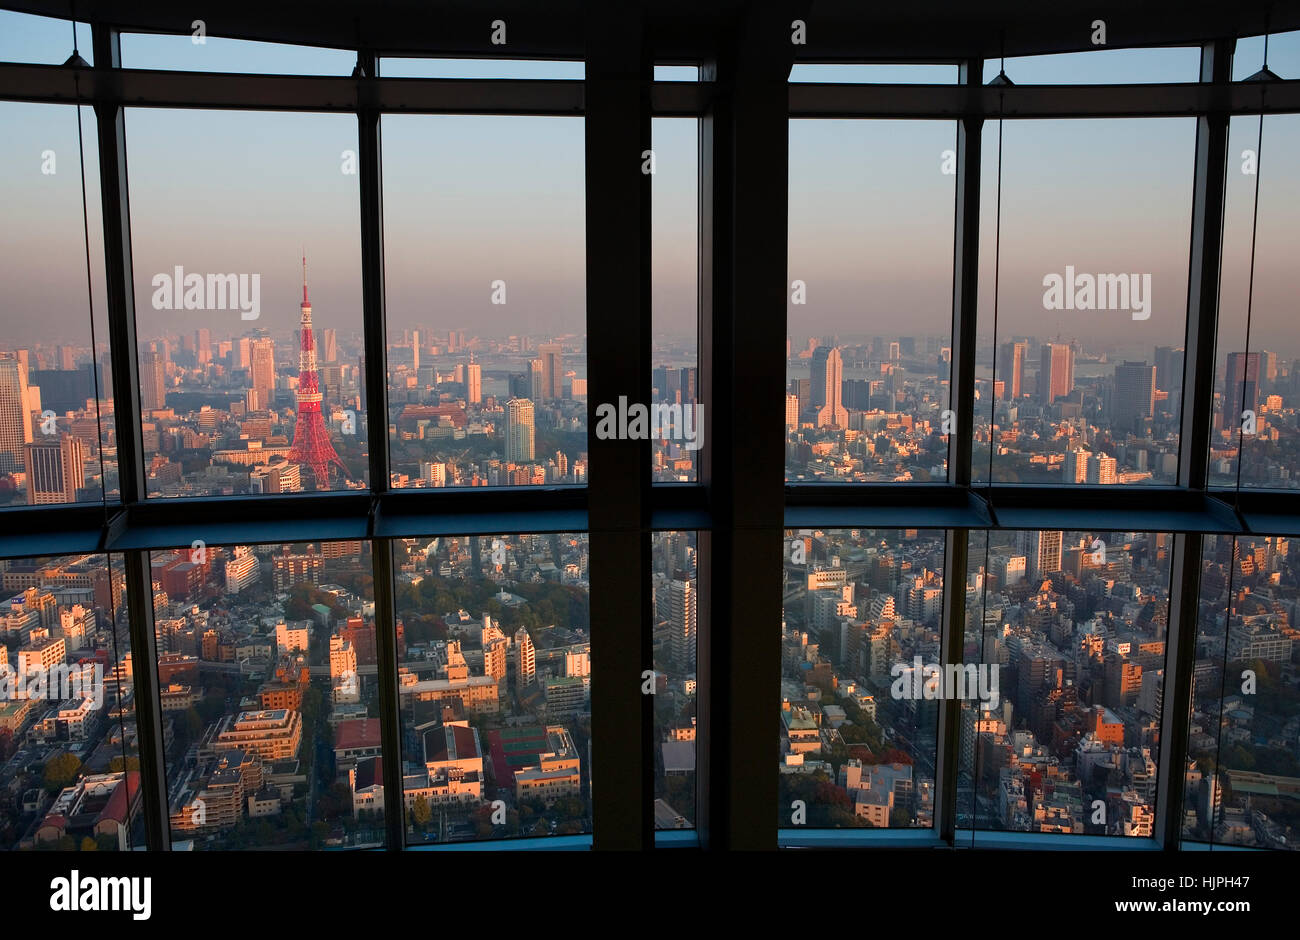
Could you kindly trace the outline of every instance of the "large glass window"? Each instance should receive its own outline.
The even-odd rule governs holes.
[[[200,543],[150,555],[160,704],[163,713],[171,839],[197,849],[303,849],[380,847],[385,841],[381,748],[381,716],[377,700],[377,633],[389,627],[376,622],[368,541],[211,546]]]
[[[131,109],[126,117],[142,419],[149,496],[238,495],[365,488],[368,476],[361,322],[359,203],[357,194],[355,118],[345,115]]]
[[[436,116],[387,115],[383,118],[389,419],[393,487],[513,486],[584,483],[587,469],[584,129],[580,119],[554,117]]]
[[[588,537],[583,532],[407,539],[394,545],[398,630],[398,684],[402,725],[402,773],[407,842],[412,845],[531,836],[570,835],[591,832],[591,673]]]
[[[929,674],[941,660],[944,536],[940,530],[790,530],[786,536],[783,584],[780,795],[778,809],[780,828],[928,828],[934,824],[934,790],[939,706]]]
[[[701,610],[695,531],[656,532],[652,537],[654,625],[654,648],[655,764],[656,770],[654,820],[656,829],[693,829],[696,820],[697,700],[699,642],[697,631]]]
[[[958,825],[976,830],[1153,837],[1169,606],[1171,534],[1033,530],[974,533],[970,536],[963,664],[984,690],[997,688],[995,695],[961,696]]]
[[[1195,122],[1189,118],[1142,120],[1008,121],[984,125],[979,314],[973,467],[975,481],[1069,485],[1171,484],[1176,480],[1184,346]]]
[[[0,121],[8,132],[0,138],[0,171],[9,182],[4,195],[6,223],[0,230],[0,386],[0,505],[36,505],[98,501],[118,492],[116,452],[107,333],[95,116],[92,108],[6,102],[0,103]],[[86,212],[83,220],[81,163],[84,156]],[[79,109],[84,152],[78,152]]]
[[[955,126],[950,122],[833,120],[790,121],[789,204],[789,266],[787,380],[784,414],[787,441],[786,478],[792,482],[926,482],[946,480],[947,435],[953,431],[950,408],[953,211],[955,187]]]
[[[142,794],[136,728],[133,674],[122,559],[104,554],[0,559],[0,783],[7,797],[0,804],[0,848],[77,851],[128,851],[143,847]]]

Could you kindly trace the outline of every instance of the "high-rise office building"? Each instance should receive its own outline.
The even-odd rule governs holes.
[[[670,643],[673,660],[678,669],[694,670],[697,662],[697,645],[696,641],[697,619],[695,581],[689,579],[675,578],[669,583],[669,609]]]
[[[24,466],[24,446],[32,441],[32,400],[26,364],[19,358],[7,354],[0,357],[0,473],[13,473],[22,471]]]
[[[251,346],[251,366],[250,385],[257,394],[257,409],[269,410],[273,407],[276,378],[275,353],[273,340],[267,337],[253,339]]]
[[[1156,386],[1156,367],[1145,362],[1125,361],[1115,367],[1114,393],[1112,404],[1112,427],[1122,430],[1135,430],[1143,420],[1153,416]]]
[[[1169,393],[1173,397],[1174,391],[1182,387],[1185,351],[1183,347],[1157,346],[1154,353],[1154,361],[1156,372],[1156,388]]]
[[[1113,457],[1099,453],[1091,456],[1088,461],[1086,483],[1093,485],[1112,485],[1116,483],[1117,477],[1117,460]]]
[[[997,365],[997,376],[1003,383],[1003,398],[1007,400],[1019,400],[1022,390],[1024,368],[1027,352],[1027,343],[1022,341],[1015,341],[1002,344]]]
[[[787,428],[797,428],[799,425],[799,399],[797,395],[786,394],[785,422]]]
[[[65,345],[61,345],[57,347],[59,366],[61,370],[69,371],[75,369],[75,351],[72,347]]]
[[[1040,579],[1050,574],[1061,570],[1062,560],[1062,545],[1063,533],[1059,530],[1051,530],[1045,531],[1033,530],[1028,533],[1026,541],[1026,566],[1027,576],[1032,580]]]
[[[140,373],[142,410],[146,412],[165,408],[165,362],[161,353],[154,348],[141,353]]]
[[[846,428],[848,424],[848,414],[842,403],[842,390],[843,372],[841,354],[839,348],[832,348],[827,355],[823,369],[823,384],[822,395],[824,401],[817,414],[817,427],[833,426]]]
[[[534,402],[544,400],[545,387],[544,364],[541,359],[534,359],[530,361],[529,384],[529,391],[527,396]]]
[[[1058,398],[1068,396],[1074,389],[1073,373],[1074,361],[1073,349],[1069,345],[1057,343],[1046,343],[1042,345],[1038,385],[1039,399],[1045,404],[1050,404]]]
[[[234,362],[234,367],[242,369],[250,369],[252,360],[252,339],[249,337],[240,337],[232,344],[232,351]]]
[[[211,333],[209,328],[199,328],[195,330],[194,338],[196,361],[201,366],[211,362],[212,358],[211,345]]]
[[[542,401],[553,401],[561,398],[563,371],[562,347],[558,344],[539,344],[538,349],[539,359],[542,364]]]
[[[526,628],[520,627],[513,636],[515,659],[515,690],[523,690],[534,681],[536,670],[536,655],[534,645]]]
[[[335,328],[325,328],[323,331],[323,347],[324,361],[327,363],[335,363],[338,361],[337,332]]]
[[[506,461],[512,463],[525,463],[534,460],[534,403],[527,399],[513,398],[506,403],[507,422],[506,437]]]
[[[1225,406],[1221,416],[1221,426],[1235,428],[1240,424],[1244,410],[1258,411],[1260,365],[1261,359],[1259,352],[1233,352],[1228,355],[1225,382]]]
[[[26,444],[24,448],[24,467],[26,474],[27,504],[32,505],[76,502],[77,491],[85,485],[85,450],[81,439],[65,434],[61,440],[49,440]]]
[[[414,330],[411,335],[412,363],[412,369],[418,371],[420,363],[420,334],[419,330]]]
[[[1079,448],[1066,451],[1063,467],[1063,484],[1081,484],[1087,482],[1087,474],[1090,452]]]
[[[468,404],[480,404],[482,400],[481,371],[481,365],[470,361],[466,369],[467,400]]]
[[[826,379],[827,363],[831,348],[826,346],[818,346],[813,349],[810,361],[810,378],[809,382],[810,404],[813,409],[819,409],[826,404]]]

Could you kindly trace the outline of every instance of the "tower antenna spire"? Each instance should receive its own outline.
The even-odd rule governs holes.
[[[307,269],[305,255],[305,248],[304,248],[302,257],[303,275],[303,303],[305,304],[309,303],[308,297],[307,276]]]

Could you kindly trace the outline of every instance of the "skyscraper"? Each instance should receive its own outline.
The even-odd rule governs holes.
[[[506,461],[512,463],[525,463],[534,460],[534,405],[530,399],[514,398],[506,403],[507,420],[506,439]]]
[[[799,400],[797,395],[786,394],[785,421],[787,428],[797,428],[799,424]]]
[[[1235,428],[1239,426],[1244,410],[1258,411],[1260,360],[1260,353],[1233,352],[1228,355],[1225,382],[1225,404],[1221,419],[1221,426],[1227,428]]]
[[[276,375],[274,344],[270,337],[259,337],[252,341],[251,348],[250,385],[257,394],[257,408],[261,410],[270,410],[273,406]]]
[[[1182,388],[1185,351],[1183,347],[1157,346],[1154,353],[1154,360],[1156,371],[1156,388],[1171,394],[1177,389]]]
[[[195,346],[196,360],[199,365],[203,365],[211,362],[212,357],[211,350],[211,334],[209,328],[200,328],[195,330],[194,339]]]
[[[1135,430],[1143,420],[1153,416],[1156,386],[1156,367],[1145,362],[1125,361],[1115,367],[1114,394],[1112,404],[1112,424],[1115,429]]]
[[[1038,385],[1039,397],[1043,404],[1050,404],[1060,397],[1068,396],[1074,389],[1073,374],[1074,358],[1073,349],[1069,345],[1057,343],[1046,343],[1042,345]]]
[[[695,584],[693,580],[678,577],[669,582],[669,609],[670,643],[673,660],[678,669],[695,670],[697,661],[697,645],[696,638],[697,618]]]
[[[527,629],[521,626],[514,635],[516,673],[515,674],[515,686],[517,691],[525,689],[533,681],[536,671],[536,663],[535,648]]]
[[[834,426],[845,429],[848,424],[848,414],[842,403],[842,360],[839,348],[831,348],[825,361],[822,392],[823,402],[817,413],[817,427]]]
[[[65,434],[61,440],[50,440],[26,444],[24,448],[24,466],[27,477],[26,488],[28,505],[76,502],[77,491],[85,485],[85,450],[81,439]]]
[[[334,363],[338,361],[337,337],[337,332],[335,328],[327,328],[323,330],[323,347],[324,361],[327,363]]]
[[[551,401],[560,399],[562,387],[563,368],[562,350],[560,344],[539,344],[538,349],[539,358],[542,364],[542,401]]]
[[[544,400],[545,389],[546,385],[544,375],[544,365],[542,359],[534,359],[530,361],[529,384],[529,392],[528,397],[533,401],[540,401]]]
[[[1027,576],[1032,580],[1038,580],[1051,573],[1060,571],[1062,562],[1062,531],[1056,530],[1041,531],[1033,530],[1028,533],[1026,557]]]
[[[412,332],[411,350],[412,348],[412,369],[418,371],[420,363],[420,333],[418,329]]]
[[[478,404],[482,402],[481,381],[481,365],[471,361],[466,368],[467,400],[468,404]]]
[[[0,473],[13,473],[22,471],[24,467],[24,445],[32,442],[32,405],[26,365],[18,358],[5,353],[0,359]]]
[[[997,376],[1003,383],[1003,399],[1008,400],[1018,400],[1021,395],[1025,360],[1027,353],[1027,343],[1022,341],[1007,342],[1002,346],[997,367]]]
[[[165,363],[160,353],[155,348],[142,352],[140,368],[141,394],[141,407],[144,412],[165,408]]]
[[[830,347],[824,346],[818,346],[813,349],[810,361],[810,372],[809,389],[811,398],[809,403],[813,409],[819,409],[825,404],[827,360],[831,351]]]

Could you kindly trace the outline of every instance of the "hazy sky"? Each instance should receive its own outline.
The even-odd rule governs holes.
[[[307,250],[317,326],[353,330],[361,326],[357,177],[341,172],[345,151],[356,149],[356,120],[349,115],[132,109],[126,117],[136,291],[142,335],[207,326],[218,337],[247,328],[236,313],[152,311],[150,277],[177,265],[201,273],[254,272],[262,274],[261,326],[280,334],[296,325],[300,250]],[[391,115],[383,119],[387,296],[391,328],[456,326],[485,334],[585,332],[584,129],[580,118]],[[1082,340],[1148,346],[1183,342],[1194,119],[1009,122],[1005,124],[999,335],[1056,332]],[[790,308],[790,333],[946,333],[950,314],[954,178],[940,172],[943,151],[955,146],[952,122],[798,121],[790,123],[790,276],[808,282],[808,305]],[[0,102],[0,202],[8,222],[0,241],[6,345],[46,341],[88,342],[75,117],[69,107]],[[696,274],[696,127],[692,120],[654,121],[654,290],[656,331],[693,332]],[[1266,121],[1252,347],[1296,354],[1288,243],[1300,181],[1282,169],[1298,165],[1300,118],[1285,116]],[[352,53],[210,39],[201,47],[182,37],[128,36],[122,43],[126,66],[348,75]],[[1194,81],[1198,66],[1194,49],[1096,52],[1007,61],[1007,72],[1016,83]],[[1154,315],[1143,323],[1117,311],[1044,312],[1042,277],[1069,264],[1084,273],[1147,272],[1153,274]],[[1244,318],[1244,263],[1254,176],[1230,173],[1223,322]],[[61,62],[70,51],[70,27],[58,21],[0,12],[0,60]],[[582,78],[582,63],[474,63],[384,60],[382,74]],[[799,67],[791,80],[952,82],[953,67]],[[985,128],[981,334],[991,331],[996,122]],[[102,282],[93,118],[87,120],[90,226],[97,285]],[[1300,77],[1300,36],[1274,38],[1269,65],[1285,78]],[[1242,40],[1233,74],[1242,78],[1260,67],[1262,41]],[[1257,120],[1239,117],[1231,129],[1233,159],[1253,144]],[[507,281],[507,305],[491,305],[491,281]],[[57,174],[40,173],[44,150],[56,151]],[[82,30],[81,53],[91,57],[88,31]]]

